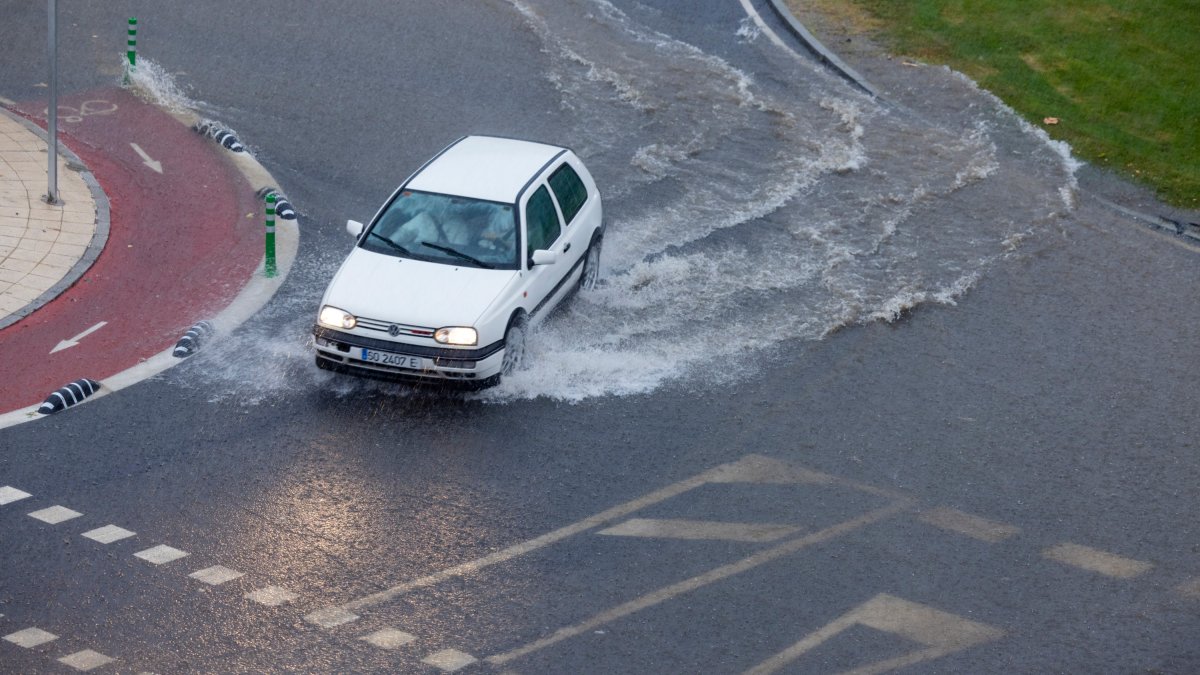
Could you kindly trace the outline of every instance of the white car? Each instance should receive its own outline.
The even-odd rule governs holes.
[[[324,293],[314,331],[318,367],[368,375],[447,379],[482,385],[493,384],[519,366],[525,358],[525,338],[530,327],[578,287],[591,288],[597,282],[604,225],[601,201],[594,179],[571,150],[540,143],[487,136],[466,136],[447,147],[400,185],[367,226],[352,220],[346,226],[357,242]]]

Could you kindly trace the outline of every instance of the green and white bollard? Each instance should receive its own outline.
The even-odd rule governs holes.
[[[132,76],[136,73],[136,62],[137,50],[136,46],[137,28],[137,21],[136,17],[130,17],[128,21],[127,51],[126,53],[127,61],[124,79],[125,84],[129,84]]]
[[[273,278],[277,275],[276,262],[275,239],[275,212],[276,196],[273,191],[265,196],[266,206],[265,262],[264,265],[264,273],[266,278]]]

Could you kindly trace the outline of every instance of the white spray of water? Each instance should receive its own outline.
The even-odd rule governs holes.
[[[148,58],[138,57],[136,70],[129,74],[129,82],[126,86],[135,94],[173,113],[182,113],[194,110],[197,106],[196,102],[184,94],[172,76],[157,63]]]

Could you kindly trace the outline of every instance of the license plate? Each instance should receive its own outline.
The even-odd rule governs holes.
[[[376,351],[362,348],[361,353],[361,360],[366,362],[395,367],[417,370],[426,370],[425,360],[420,357],[403,355],[385,352]]]

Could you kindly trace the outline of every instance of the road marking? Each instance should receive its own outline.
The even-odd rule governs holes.
[[[135,553],[134,556],[141,559],[156,565],[162,565],[179,559],[188,556],[188,553],[166,545],[160,545]]]
[[[385,628],[364,636],[361,639],[379,648],[388,650],[395,649],[408,644],[416,640],[416,636],[409,633],[390,628]]]
[[[3,639],[18,646],[29,649],[52,641],[58,639],[57,635],[48,632],[35,627],[31,627],[5,636]]]
[[[102,666],[106,665],[116,660],[93,650],[87,649],[58,659],[58,661],[78,671],[89,671]]]
[[[912,506],[908,501],[901,501],[808,535],[791,540],[736,562],[719,567],[702,574],[655,591],[596,615],[578,624],[560,629],[551,635],[511,651],[487,657],[486,661],[495,665],[502,665],[565,640],[593,630],[613,621],[711,584],[760,566],[814,545],[827,541],[898,514]]]
[[[80,517],[82,514],[71,509],[58,505],[57,505],[27,514],[33,518],[46,523],[54,525],[75,518]]]
[[[1131,578],[1141,575],[1153,567],[1151,563],[1136,560],[1084,546],[1070,543],[1065,543],[1048,548],[1042,552],[1043,557],[1068,565],[1116,578]]]
[[[445,672],[450,673],[454,672],[477,662],[476,658],[463,652],[453,649],[446,649],[430,655],[423,659],[422,662],[435,667]]]
[[[949,508],[941,507],[920,513],[919,520],[943,529],[959,533],[989,543],[996,543],[1012,537],[1020,533],[1020,528],[992,521],[976,516]]]
[[[477,559],[404,583],[345,604],[340,608],[350,611],[383,603],[414,590],[434,585],[448,579],[466,575],[545,547],[572,536],[620,518],[640,509],[666,500],[705,484],[706,473],[676,483],[578,522]],[[312,613],[306,620],[319,613]]]
[[[783,41],[765,22],[759,13],[753,7],[748,0],[740,0],[742,6],[747,15],[752,19],[759,28],[761,32],[767,36],[772,42],[792,55],[798,57],[800,56],[787,45]]]
[[[146,166],[160,174],[163,174],[161,162],[154,160],[136,143],[131,142],[130,145],[143,161]]]
[[[217,565],[191,573],[188,576],[209,585],[220,585],[244,576],[244,573],[219,565]]]
[[[831,638],[856,625],[861,625],[898,636],[921,644],[925,648],[896,658],[879,661],[847,671],[856,675],[871,675],[901,668],[937,658],[1003,637],[1005,633],[999,629],[930,607],[886,594],[880,594],[809,635],[790,647],[760,664],[746,671],[745,675],[765,675],[776,672]]]
[[[81,123],[87,116],[100,115],[111,115],[119,109],[115,103],[101,99],[83,101],[79,108],[63,105],[58,105],[59,117],[61,121],[71,123]],[[48,110],[43,108],[43,116],[48,115]]]
[[[83,533],[81,536],[88,538],[103,544],[108,544],[136,535],[133,532],[115,525],[111,524],[106,526]]]
[[[0,505],[4,505],[30,497],[31,494],[9,486],[0,487]]]
[[[323,628],[330,628],[355,621],[359,618],[359,616],[341,608],[332,607],[315,611],[304,617],[307,621]]]
[[[52,354],[78,345],[81,340],[96,331],[105,326],[108,322],[101,321],[77,335],[67,340],[60,341],[50,353]]]
[[[1177,591],[1181,594],[1188,597],[1200,599],[1200,579],[1194,579],[1178,586]]]
[[[551,545],[570,537],[620,519],[636,511],[667,500],[708,483],[750,482],[755,483],[814,483],[829,484],[839,482],[834,477],[802,469],[795,469],[781,462],[759,455],[749,455],[737,461],[719,466],[559,529],[482,557],[390,588],[341,605],[341,609],[352,611],[386,602],[414,590],[431,586],[452,578],[467,575]],[[880,491],[862,486],[875,494]]]
[[[291,602],[299,597],[298,594],[278,586],[270,586],[244,594],[245,598],[266,606],[275,607]]]
[[[689,540],[718,540],[748,542],[769,542],[791,535],[799,531],[798,527],[788,525],[716,522],[685,520],[657,519],[645,519],[635,518],[598,532],[600,535],[632,537],[682,539]]]

